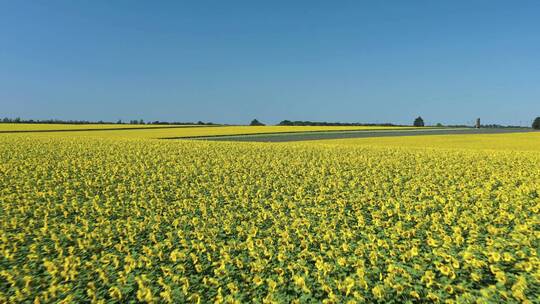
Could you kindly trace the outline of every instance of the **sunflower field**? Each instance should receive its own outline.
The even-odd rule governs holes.
[[[412,147],[341,143],[328,144],[313,142],[276,144],[197,141],[171,141],[150,139],[7,134],[0,137],[0,303],[245,303],[407,303],[430,302],[453,303],[540,303],[540,151]]]

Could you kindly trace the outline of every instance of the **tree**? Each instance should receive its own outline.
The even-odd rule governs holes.
[[[533,122],[532,127],[533,129],[540,130],[540,117],[536,117],[534,121]]]
[[[253,119],[250,124],[250,126],[264,126],[265,124],[261,122],[256,119]]]
[[[424,127],[424,121],[421,116],[417,117],[414,121],[413,126],[416,127]]]
[[[285,120],[281,121],[278,125],[283,126],[287,126],[294,125],[292,124],[294,123],[289,120]]]

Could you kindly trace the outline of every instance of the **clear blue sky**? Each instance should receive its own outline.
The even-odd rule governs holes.
[[[225,123],[246,123],[255,117],[266,123],[276,123],[283,119],[298,120],[411,123],[415,116],[422,115],[428,123],[471,123],[478,116],[486,123],[529,124],[534,116],[540,116],[540,1],[177,1],[24,1],[0,0],[0,116],[46,119],[129,120],[209,121]]]

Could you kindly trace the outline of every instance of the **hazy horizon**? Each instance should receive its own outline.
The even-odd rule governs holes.
[[[200,121],[230,124],[247,124],[254,117],[267,124],[275,124],[282,120],[411,124],[415,117],[422,116],[427,124],[472,124],[478,116],[484,124],[529,125],[535,117],[540,115],[539,58],[540,40],[538,36],[540,5],[537,1],[367,2],[352,1],[317,3],[308,1],[259,3],[244,1],[220,2],[162,2],[156,3],[124,1],[106,2],[36,1],[16,2],[0,2],[0,118],[48,119],[106,121],[141,119],[148,121]]]

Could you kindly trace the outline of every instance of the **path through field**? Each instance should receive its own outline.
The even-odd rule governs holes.
[[[238,141],[261,142],[279,142],[306,141],[330,139],[360,138],[377,137],[413,136],[426,135],[442,135],[465,134],[494,134],[509,133],[534,132],[530,129],[501,129],[489,128],[483,129],[463,128],[451,129],[395,130],[370,130],[348,131],[303,132],[289,133],[250,134],[226,136],[211,136],[184,138],[185,139],[214,140],[212,141]]]

